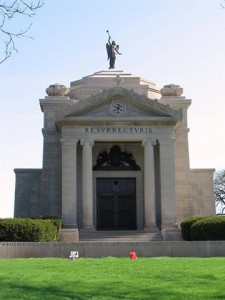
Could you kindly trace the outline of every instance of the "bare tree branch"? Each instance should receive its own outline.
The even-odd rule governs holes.
[[[33,23],[29,23],[26,27],[19,30],[15,30],[11,29],[13,20],[20,17],[26,18],[30,18],[36,15],[37,12],[44,4],[43,0],[37,0],[34,2],[31,0],[15,0],[9,1],[4,1],[0,0],[0,40],[2,40],[4,50],[3,51],[2,55],[0,55],[0,64],[7,60],[11,56],[13,51],[17,51],[15,40],[18,38],[32,38],[26,35]]]
[[[220,211],[223,215],[225,212],[225,170],[221,170],[221,171],[216,172],[214,178],[214,190],[216,206],[218,208],[220,208]]]

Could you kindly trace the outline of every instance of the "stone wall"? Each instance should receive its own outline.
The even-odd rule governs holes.
[[[8,242],[0,242],[0,258],[17,258],[40,257],[54,257],[69,258],[70,251],[79,251],[79,257],[88,257],[97,258],[110,256],[119,257],[128,257],[130,251],[135,251],[139,257],[158,257],[162,256],[175,257],[214,257],[225,256],[225,241],[207,241],[193,242],[180,241],[176,242],[85,242],[63,243],[50,243]]]
[[[14,170],[16,177],[15,200],[14,217],[34,217],[39,216],[40,210],[39,212],[40,204],[39,206],[40,196],[40,189],[42,169],[16,169]]]
[[[191,169],[191,175],[192,195],[192,199],[193,215],[215,215],[215,201],[213,201],[215,196],[214,197],[213,177],[214,169]]]
[[[44,138],[43,157],[43,170],[41,180],[41,192],[40,190],[41,195],[40,199],[41,215],[48,216],[57,216],[61,217],[61,209],[62,203],[61,199],[62,191],[61,184],[62,186],[62,159],[60,138],[60,134],[55,131],[43,131]]]

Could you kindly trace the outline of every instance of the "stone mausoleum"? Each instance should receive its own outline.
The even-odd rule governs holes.
[[[43,169],[15,169],[16,179],[15,204],[15,217],[60,216],[63,220],[62,241],[71,240],[77,241],[83,232],[113,231],[162,232],[165,240],[180,240],[179,224],[186,217],[192,215],[215,215],[215,206],[213,188],[213,169],[190,169],[189,160],[187,111],[192,101],[182,96],[183,89],[176,85],[165,86],[160,90],[153,82],[120,70],[113,69],[101,71],[72,82],[69,89],[60,84],[50,85],[46,91],[48,96],[39,101],[44,116],[43,137]]]

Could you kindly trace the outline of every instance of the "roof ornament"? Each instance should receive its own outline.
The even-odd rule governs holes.
[[[117,46],[115,41],[112,41],[111,37],[108,30],[105,32],[107,32],[109,37],[108,38],[108,43],[106,43],[107,55],[108,55],[109,65],[109,69],[115,69],[115,64],[116,56],[117,54],[122,55],[119,51],[119,46],[118,44]]]
[[[47,95],[50,96],[66,96],[68,93],[68,88],[64,85],[57,83],[50,85],[46,90]]]
[[[160,91],[161,95],[164,96],[177,96],[177,97],[181,96],[183,92],[183,88],[178,85],[176,85],[172,83],[168,85],[165,85]]]

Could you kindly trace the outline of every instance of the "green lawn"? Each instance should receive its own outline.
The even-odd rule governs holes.
[[[74,262],[68,259],[51,258],[33,259],[0,259],[0,299],[44,299],[94,299],[98,300],[105,299],[139,299],[177,299],[181,300],[186,299],[194,300],[201,299],[225,299],[225,258],[139,258],[135,261],[128,258],[109,258],[96,259],[80,258]]]

